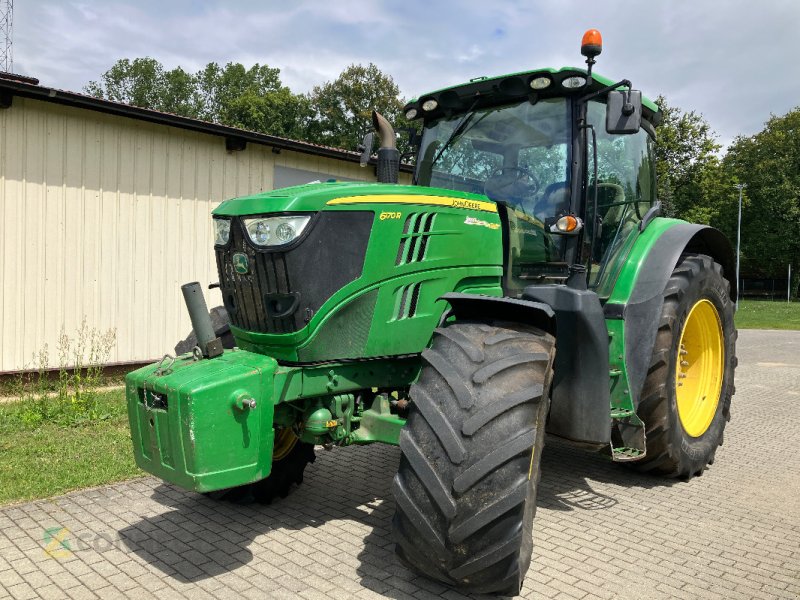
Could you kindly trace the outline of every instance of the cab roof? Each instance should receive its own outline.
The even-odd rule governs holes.
[[[465,83],[424,94],[410,101],[403,110],[407,113],[412,108],[417,110],[417,118],[442,116],[450,112],[457,112],[467,110],[474,105],[476,109],[502,104],[525,98],[545,98],[561,96],[582,95],[597,91],[616,82],[593,72],[588,87],[570,88],[564,87],[563,82],[575,76],[586,77],[586,69],[575,67],[563,67],[559,69],[546,68],[492,77],[478,77]],[[661,122],[660,108],[650,99],[642,97],[643,117],[655,126]],[[536,78],[547,78],[551,83],[543,89],[532,90],[531,83]],[[431,99],[437,101],[437,108],[427,111],[422,110],[422,104]]]

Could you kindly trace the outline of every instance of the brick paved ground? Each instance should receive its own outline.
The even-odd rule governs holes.
[[[288,499],[266,507],[219,504],[148,478],[0,509],[0,598],[148,598],[298,598],[458,598],[462,596],[411,574],[395,562],[388,524],[394,509],[388,486],[399,457],[395,448],[378,446],[323,452],[308,471],[305,484]],[[800,598],[800,414],[800,332],[743,332],[740,337],[740,364],[732,419],[716,463],[704,476],[687,483],[664,481],[638,474],[556,442],[550,442],[543,457],[543,475],[536,521],[535,558],[524,589],[525,598]],[[44,554],[44,528],[65,538],[73,551],[60,559]]]

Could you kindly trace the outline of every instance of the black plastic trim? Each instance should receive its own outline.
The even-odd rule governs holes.
[[[450,314],[461,320],[475,320],[484,321],[494,319],[499,319],[532,325],[552,334],[556,334],[556,325],[555,314],[552,308],[544,303],[508,298],[454,292],[442,295],[439,299],[448,302],[451,307]]]
[[[640,232],[643,232],[647,227],[656,217],[661,216],[662,212],[662,203],[657,200],[645,214],[640,222],[638,226]]]
[[[546,284],[527,286],[523,292],[523,298],[548,305],[554,310],[558,332],[550,413],[547,428],[548,432],[571,440],[590,443],[605,444],[610,442],[611,430],[609,372],[609,340],[603,309],[596,292],[572,288],[562,285]]]
[[[301,237],[289,244],[270,248],[255,246],[249,239],[242,221],[244,217],[232,217],[231,235],[227,246],[215,246],[220,288],[224,304],[233,325],[239,329],[260,333],[288,333],[299,331],[334,293],[361,276],[374,217],[373,211],[323,211],[314,216]],[[237,273],[231,264],[234,253],[245,253],[250,264],[247,273]],[[278,212],[268,216],[279,216]]]
[[[622,320],[624,317],[625,304],[610,303],[606,303],[603,308],[605,319],[618,320]]]
[[[278,364],[282,366],[295,367],[311,367],[332,365],[339,364],[347,365],[360,364],[367,364],[373,362],[377,362],[389,360],[394,361],[414,359],[420,357],[420,354],[401,354],[399,355],[387,355],[374,357],[358,358],[351,358],[329,359],[318,361],[297,361],[277,360]]]

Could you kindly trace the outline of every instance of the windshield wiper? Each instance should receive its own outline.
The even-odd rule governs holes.
[[[476,99],[461,119],[445,142],[434,157],[431,163],[431,168],[435,165],[446,149],[450,146],[457,136],[461,135],[471,120],[475,113],[474,108],[478,104],[478,99]]]

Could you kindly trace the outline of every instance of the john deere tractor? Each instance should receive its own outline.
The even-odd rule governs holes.
[[[391,124],[374,114],[381,142],[376,165],[378,183],[316,183],[226,200],[212,213],[219,286],[230,323],[229,344],[212,325],[199,283],[182,287],[196,335],[191,351],[132,372],[127,378],[127,397],[136,463],[143,469],[188,490],[225,498],[248,497],[265,503],[299,485],[316,446],[332,447],[381,442],[399,446],[401,457],[392,487],[397,509],[393,523],[398,558],[417,572],[467,592],[517,593],[531,561],[536,494],[545,432],[641,470],[668,477],[692,478],[711,464],[722,440],[734,387],[735,350],[733,253],[728,241],[717,229],[662,217],[656,196],[655,141],[660,109],[625,80],[614,82],[591,72],[601,46],[599,33],[590,29],[581,44],[587,68],[540,69],[470,82],[426,94],[406,105],[405,117],[421,124],[412,185],[397,185],[399,157]]]

